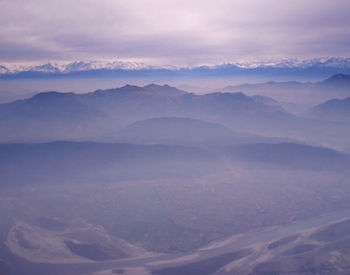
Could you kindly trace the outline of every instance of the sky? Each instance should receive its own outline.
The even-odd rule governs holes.
[[[304,59],[328,56],[350,56],[350,0],[344,0],[204,0],[0,0],[0,63],[39,64],[49,62],[69,62],[79,60],[113,60],[141,62],[152,65],[195,66],[205,64],[216,64],[227,62],[268,60],[290,58]]]

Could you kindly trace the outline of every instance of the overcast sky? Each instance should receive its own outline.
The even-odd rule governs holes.
[[[350,56],[350,0],[344,0],[207,0],[46,0],[0,0],[0,63],[42,63],[51,61],[100,60],[106,59],[138,61],[156,65],[186,65],[211,64],[244,60],[262,60],[280,58],[309,58],[325,56]]]

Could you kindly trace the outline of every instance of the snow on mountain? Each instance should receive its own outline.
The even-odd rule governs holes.
[[[50,62],[42,65],[28,66],[30,65],[10,65],[6,66],[4,65],[0,65],[0,74],[6,74],[10,73],[15,74],[21,72],[28,72],[28,71],[52,73],[69,73],[81,71],[97,70],[101,69],[112,70],[122,69],[123,70],[136,70],[148,68],[153,68],[143,63],[133,62],[111,61],[113,62],[95,61],[77,61],[65,64],[51,63]]]
[[[0,65],[0,74],[5,74],[9,72],[8,68],[2,65]]]
[[[46,63],[48,64],[45,64],[37,66],[31,67],[31,70],[34,71],[42,72],[57,73],[61,71],[55,66],[50,63]]]
[[[318,58],[302,60],[298,59],[287,59],[264,61],[246,62],[242,62],[232,63],[230,64],[235,65],[238,67],[247,69],[262,68],[272,67],[275,68],[299,68],[322,67],[348,68],[350,68],[350,58],[338,57],[332,57],[330,58],[324,57]]]
[[[10,74],[15,74],[21,72],[33,71],[38,72],[54,73],[58,73],[61,71],[58,66],[57,64],[47,63],[46,64],[38,65],[32,65],[34,66],[26,65],[12,65],[2,66],[7,69],[6,70],[6,71],[2,73]]]
[[[196,70],[197,69],[223,69],[231,67],[235,67],[243,69],[272,68],[279,68],[283,69],[294,68],[298,69],[317,68],[350,68],[350,58],[336,57],[327,58],[326,56],[321,58],[317,58],[304,60],[294,59],[280,59],[268,61],[250,61],[225,63],[218,65],[209,65],[193,67],[190,68],[186,67],[178,68],[180,67],[170,66],[156,67],[137,62],[111,61],[77,61],[70,63],[63,64],[53,63],[49,63],[41,65],[30,66],[22,65],[12,65],[6,66],[0,64],[0,74],[15,74],[21,72],[28,72],[30,71],[52,73],[62,73],[64,74],[82,71],[99,70],[103,69],[106,70],[120,70],[165,69],[174,71],[184,69]]]
[[[133,62],[111,61],[113,62],[93,61],[86,62],[84,61],[75,61],[77,62],[70,63],[63,66],[63,68],[62,72],[66,73],[79,71],[96,70],[102,69],[111,70],[121,69],[126,70],[135,70],[147,68],[149,67],[143,63]]]

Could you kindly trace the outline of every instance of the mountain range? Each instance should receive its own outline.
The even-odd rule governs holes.
[[[103,77],[130,76],[134,77],[145,76],[175,76],[180,77],[191,76],[195,77],[206,76],[206,77],[213,76],[219,77],[237,75],[273,75],[277,76],[281,75],[310,76],[324,76],[337,73],[350,73],[350,58],[336,57],[330,58],[320,58],[305,60],[290,59],[282,60],[276,60],[261,62],[238,62],[226,63],[218,65],[206,65],[191,67],[159,66],[151,66],[141,63],[133,62],[111,61],[77,61],[65,64],[49,63],[38,65],[0,65],[0,78],[4,79],[9,78],[29,78],[79,76],[92,76]]]
[[[90,93],[82,94],[51,92],[45,92],[37,94],[27,99],[19,100],[4,104],[0,104],[0,110],[1,120],[0,127],[3,133],[1,138],[6,140],[16,138],[20,141],[29,137],[40,137],[46,140],[49,136],[61,139],[76,137],[87,137],[91,135],[103,135],[109,132],[114,132],[122,127],[139,120],[150,118],[167,116],[188,117],[203,119],[211,121],[222,120],[226,117],[231,120],[234,118],[247,117],[281,116],[284,112],[282,108],[277,105],[267,105],[241,93],[222,93],[218,92],[204,95],[198,95],[186,92],[167,85],[159,85],[151,84],[143,87],[128,85],[119,88],[104,90],[100,90]]]
[[[26,141],[81,140],[88,140],[110,142],[128,142],[125,137],[145,143],[157,143],[171,140],[171,136],[176,138],[176,130],[180,121],[182,133],[189,132],[189,139],[181,139],[188,145],[193,140],[190,133],[197,129],[200,133],[203,123],[193,121],[200,120],[209,123],[219,124],[229,129],[231,133],[215,136],[207,123],[205,128],[209,131],[201,137],[201,142],[208,143],[212,139],[230,140],[234,141],[255,139],[255,141],[266,142],[262,137],[283,137],[308,143],[323,144],[336,148],[349,148],[348,142],[345,138],[349,131],[347,126],[342,123],[330,122],[327,116],[315,115],[311,116],[306,113],[306,117],[293,115],[285,110],[283,103],[270,97],[258,95],[249,96],[241,92],[224,92],[216,91],[201,95],[187,92],[168,85],[149,84],[145,86],[126,85],[122,87],[104,90],[97,90],[93,92],[83,94],[52,92],[43,92],[26,99],[17,100],[6,104],[0,104],[0,118],[1,142]],[[346,92],[347,75],[336,75],[321,83],[336,82],[341,81]],[[152,133],[153,136],[147,136],[146,128],[156,121],[159,128],[158,134]],[[221,133],[223,129],[214,127],[216,132]],[[130,127],[126,130],[126,126],[143,121]],[[343,114],[347,117],[345,105]],[[288,93],[281,89],[279,93]],[[244,134],[242,139],[242,131],[250,134]],[[331,88],[329,93],[335,92]],[[167,130],[173,134],[166,134]],[[184,121],[178,118],[187,118]],[[323,91],[318,90],[319,95]]]
[[[212,93],[219,90],[225,92],[242,92],[248,95],[262,95],[273,98],[281,103],[295,103],[299,105],[314,105],[322,103],[324,101],[338,97],[342,98],[350,96],[350,75],[348,74],[339,73],[320,81],[312,82],[289,81],[281,82],[272,81],[252,84],[229,85],[220,89],[213,90]],[[288,104],[282,105],[288,108]]]

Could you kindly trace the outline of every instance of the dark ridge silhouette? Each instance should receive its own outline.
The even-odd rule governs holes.
[[[145,90],[150,91],[159,95],[170,96],[177,96],[182,95],[187,93],[187,92],[180,90],[174,87],[172,87],[166,84],[161,86],[153,83],[143,87]]]
[[[342,84],[346,84],[350,85],[350,75],[348,74],[343,74],[339,73],[341,74],[336,74],[325,80],[322,82],[329,84],[335,84],[337,85]]]

